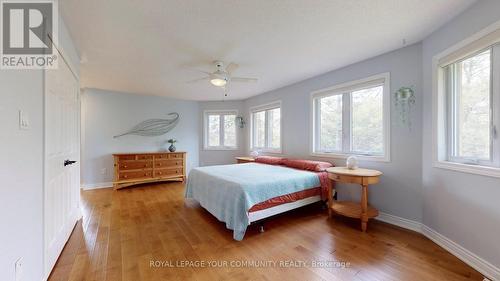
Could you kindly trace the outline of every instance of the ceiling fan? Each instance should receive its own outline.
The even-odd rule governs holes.
[[[218,87],[225,88],[228,83],[233,82],[255,82],[259,79],[254,78],[238,77],[234,77],[230,75],[238,68],[238,65],[234,63],[230,63],[226,67],[223,61],[214,61],[213,63],[215,67],[215,72],[209,72],[198,70],[200,71],[208,75],[208,76],[192,80],[186,83],[193,83],[206,80],[210,82],[213,85]]]

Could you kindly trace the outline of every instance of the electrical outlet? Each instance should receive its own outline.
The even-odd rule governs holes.
[[[106,175],[107,173],[107,168],[102,168],[101,171],[101,175]]]
[[[23,269],[23,259],[21,256],[15,263],[15,281],[22,281]]]
[[[30,127],[30,122],[28,114],[21,110],[19,110],[19,128],[22,130],[28,130]]]

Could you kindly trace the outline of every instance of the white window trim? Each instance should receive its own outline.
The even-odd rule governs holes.
[[[340,159],[345,159],[352,155],[356,155],[358,159],[363,161],[386,162],[390,162],[391,146],[390,147],[391,132],[390,111],[391,107],[390,80],[390,73],[386,72],[357,80],[343,83],[327,88],[311,92],[310,97],[310,133],[309,131],[310,139],[310,155],[317,157],[335,158]],[[355,88],[358,86],[383,79],[384,90],[383,95],[383,120],[384,142],[384,155],[366,155],[351,153],[328,153],[315,151],[316,140],[315,129],[316,116],[315,99],[324,96],[328,96],[334,94],[337,92],[345,90],[345,88]]]
[[[283,111],[281,99],[276,101],[249,108],[249,120],[250,124],[249,129],[249,147],[250,151],[257,151],[265,153],[276,154],[282,154],[283,148]],[[274,109],[276,108],[280,108],[280,148],[278,149],[266,148],[262,148],[254,147],[253,142],[254,142],[253,123],[253,113],[262,111],[267,110]]]
[[[491,25],[434,56],[432,60],[432,153],[432,159],[433,167],[436,168],[451,170],[466,173],[500,178],[500,168],[488,166],[475,165],[453,162],[448,161],[447,141],[446,130],[446,119],[447,115],[446,108],[446,93],[443,86],[444,82],[444,71],[442,70],[443,60],[444,59],[463,49],[467,50],[467,47],[476,43],[476,51],[494,44],[490,35],[500,31],[500,20]],[[470,55],[471,49],[468,53],[464,53],[463,56]],[[483,45],[478,45],[478,42],[482,42]],[[497,41],[500,42],[500,37]]]
[[[204,150],[213,151],[234,151],[239,149],[239,134],[238,130],[239,128],[236,124],[236,146],[222,146],[224,145],[216,146],[208,146],[208,115],[234,115],[238,116],[239,113],[238,110],[204,110],[203,119],[203,146]],[[220,136],[220,140],[223,141],[224,137],[223,127],[221,126],[219,131],[223,134]],[[221,120],[221,124],[222,126],[222,118]]]

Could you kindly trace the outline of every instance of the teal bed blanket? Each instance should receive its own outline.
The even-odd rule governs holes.
[[[278,166],[255,163],[247,163],[245,164],[225,165],[201,167],[192,169],[188,177],[185,198],[191,198],[196,200],[207,210],[219,220],[225,222],[227,228],[233,230],[233,238],[238,241],[242,240],[249,224],[248,210],[254,205],[275,197],[320,186],[320,181],[317,173]]]

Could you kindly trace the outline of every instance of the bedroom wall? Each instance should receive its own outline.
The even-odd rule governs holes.
[[[314,157],[309,156],[310,98],[310,92],[342,83],[368,77],[379,73],[390,72],[391,76],[391,94],[403,86],[415,86],[416,102],[411,118],[413,124],[411,129],[391,125],[391,159],[390,163],[372,162],[361,162],[360,166],[382,170],[384,174],[379,184],[370,188],[370,203],[383,212],[416,221],[422,221],[421,160],[422,156],[421,139],[422,130],[421,125],[422,112],[421,107],[422,101],[421,78],[422,69],[421,50],[421,44],[416,44],[337,70],[279,89],[253,97],[245,101],[245,112],[247,121],[250,107],[278,100],[282,100],[283,137],[283,155],[290,157],[324,160],[333,162],[337,165],[344,165],[346,160]],[[347,199],[359,199],[360,188],[352,186],[341,185],[338,189],[340,198]],[[392,108],[391,115],[393,120],[398,117]],[[245,139],[248,139],[248,126]],[[249,148],[246,142],[247,154]]]
[[[43,275],[43,143],[44,126],[43,121],[43,70],[0,70],[0,118],[1,122],[0,137],[0,177],[1,181],[0,194],[0,220],[2,227],[0,234],[1,247],[0,254],[0,280],[13,281],[15,277],[14,264],[18,258],[23,257],[23,280],[42,280]],[[71,38],[62,19],[59,19],[59,48],[63,50],[65,57],[72,65],[75,71],[79,72],[79,59]],[[23,110],[29,117],[31,126],[29,130],[19,130],[19,110]]]
[[[236,163],[235,157],[240,156],[246,156],[246,150],[244,145],[245,137],[245,130],[243,129],[237,128],[238,145],[238,150],[205,150],[203,142],[204,142],[204,130],[203,125],[200,128],[200,166],[215,165],[232,164]],[[240,115],[244,113],[243,102],[241,101],[219,101],[217,102],[200,102],[200,124],[203,124],[204,112],[206,110],[237,110]]]
[[[201,139],[199,103],[192,101],[186,101],[154,96],[136,95],[132,94],[92,89],[84,89],[82,96],[82,187],[87,188],[92,188],[110,186],[113,179],[113,153],[134,152],[149,152],[166,151],[169,145],[166,141],[171,138],[177,139],[179,143],[176,143],[177,151],[187,151],[187,171],[199,165],[199,143]],[[146,119],[155,118],[166,118],[169,112],[179,112],[180,120],[176,127],[166,134],[158,137],[126,136],[114,139],[113,136],[124,132]]]
[[[423,196],[424,200],[423,211],[423,220],[424,224],[462,246],[500,269],[500,244],[498,240],[500,233],[500,179],[442,169],[432,167],[432,114],[423,114]],[[479,1],[463,13],[435,32],[423,41],[423,79],[424,109],[430,113],[432,106],[432,57],[500,19],[500,1],[494,0]],[[496,278],[500,278],[500,274]]]

